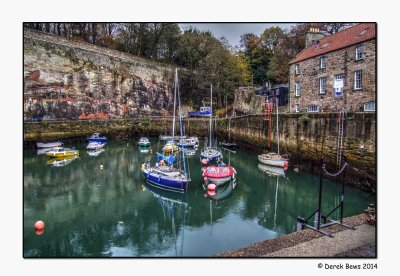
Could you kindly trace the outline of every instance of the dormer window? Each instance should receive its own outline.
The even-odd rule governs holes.
[[[355,52],[355,60],[359,60],[363,59],[363,45],[358,45],[357,47],[356,45]]]
[[[357,36],[361,36],[366,33],[369,29],[368,27],[367,29],[365,29],[358,34]]]
[[[299,64],[295,64],[295,75],[301,74],[300,73],[300,68]]]
[[[331,43],[329,42],[325,43],[324,44],[319,46],[320,49],[322,49],[326,47]]]

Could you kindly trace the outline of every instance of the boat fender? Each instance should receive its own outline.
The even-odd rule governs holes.
[[[141,165],[141,169],[143,172],[144,168],[144,164]]]
[[[211,183],[210,185],[209,183],[207,187],[208,191],[214,191],[214,193],[216,189],[216,185]]]
[[[42,221],[36,221],[34,225],[35,229],[38,230],[43,230],[45,226],[44,222]]]
[[[100,165],[100,169],[103,169],[103,165]]]

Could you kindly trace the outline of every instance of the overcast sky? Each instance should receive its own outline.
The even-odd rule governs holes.
[[[245,33],[253,33],[259,35],[267,28],[273,26],[278,26],[284,29],[290,28],[290,26],[294,24],[270,23],[188,23],[178,25],[183,29],[187,27],[192,26],[200,30],[205,31],[210,30],[217,39],[223,36],[226,37],[230,44],[233,46],[239,45],[240,40],[240,36]]]

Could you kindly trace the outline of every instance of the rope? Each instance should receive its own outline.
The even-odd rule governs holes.
[[[337,173],[330,173],[326,170],[325,165],[326,164],[322,164],[322,169],[325,173],[326,174],[332,177],[335,177],[341,174],[348,165],[347,161]]]

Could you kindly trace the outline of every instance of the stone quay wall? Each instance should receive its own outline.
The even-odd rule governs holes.
[[[328,169],[333,172],[338,169],[336,162],[338,143],[338,123],[339,113],[315,113],[306,115],[302,114],[279,114],[280,153],[290,154],[290,166],[316,174],[320,174],[320,157],[323,156]],[[26,146],[33,146],[34,142],[61,139],[85,138],[95,132],[105,133],[109,138],[125,138],[143,135],[155,136],[171,133],[171,118],[156,118],[145,117],[136,119],[131,119],[56,121],[48,121],[24,123],[24,142]],[[368,191],[375,192],[377,179],[376,142],[376,113],[347,113],[345,118],[343,138],[343,149],[342,153],[349,165],[344,180],[347,184]],[[230,136],[228,132],[229,126],[229,119],[222,118],[217,119],[216,130],[218,141],[228,140],[235,141],[242,149],[247,149],[254,155],[270,150],[277,151],[276,116],[272,116],[272,124],[270,145],[268,148],[268,124],[263,115],[247,115],[230,119]],[[208,136],[209,119],[186,119],[184,121],[184,130],[187,135]],[[177,121],[176,129],[179,129]]]

